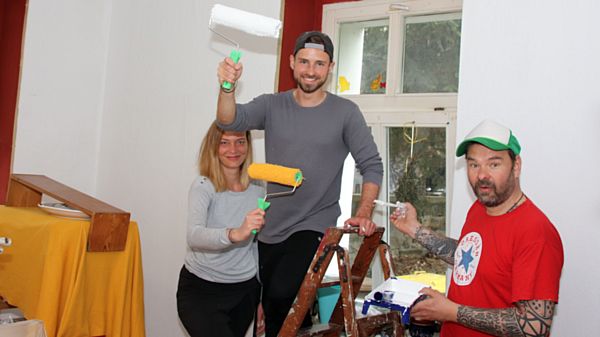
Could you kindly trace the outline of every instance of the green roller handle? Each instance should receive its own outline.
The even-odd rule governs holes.
[[[270,204],[270,202],[268,202],[263,198],[259,198],[258,201],[258,208],[259,208],[264,211],[265,211],[269,208]],[[252,229],[252,234],[256,235],[258,233],[256,229],[254,229],[253,231]]]
[[[240,50],[232,50],[229,57],[236,63],[238,63],[240,58],[242,54]],[[229,82],[225,81],[222,84],[222,88],[226,90],[231,90],[233,86],[233,84]]]

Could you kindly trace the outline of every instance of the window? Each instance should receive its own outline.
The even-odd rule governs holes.
[[[387,159],[387,199],[391,202],[410,200],[417,210],[421,210],[420,220],[423,225],[445,234],[446,230],[446,127],[416,127],[415,124],[402,127],[386,127],[388,150]],[[419,244],[415,243],[405,235],[392,229],[389,233],[389,242],[401,262],[396,267],[396,272],[401,275],[408,274],[418,271],[425,271],[444,275],[446,267],[445,263],[429,255]]]
[[[388,47],[388,19],[341,23],[339,31],[339,55],[345,56],[337,59],[338,84],[336,90],[338,94],[380,94],[385,93],[385,84]]]
[[[331,36],[336,47],[334,58],[336,65],[329,84],[329,90],[354,101],[359,105],[371,129],[384,163],[384,179],[379,198],[388,202],[409,201],[416,206],[420,220],[423,224],[443,233],[447,233],[449,206],[448,197],[452,184],[450,178],[454,163],[456,104],[458,85],[462,1],[452,0],[424,1],[419,0],[399,2],[375,0],[325,5],[323,13],[323,31]],[[390,227],[389,219],[390,209],[377,207],[374,213],[374,222],[386,228],[385,240],[390,244],[396,264],[396,272],[401,275],[420,271],[445,275],[446,264],[427,255],[426,251],[396,230]],[[358,203],[362,179],[356,171],[352,187],[353,199],[351,205],[343,203],[342,208],[354,208]],[[350,238],[350,252],[352,256],[360,243],[357,238]]]
[[[460,32],[461,26],[460,13],[451,13],[449,14],[419,15],[405,18],[403,67],[402,68],[402,84],[401,88],[403,93],[413,93],[458,92],[458,73],[460,38]]]

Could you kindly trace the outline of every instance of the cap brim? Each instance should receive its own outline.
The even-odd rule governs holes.
[[[479,137],[474,138],[466,139],[457,147],[456,154],[457,157],[460,157],[466,154],[469,144],[474,143],[478,143],[483,145],[486,147],[496,151],[506,150],[510,150],[510,147],[495,140],[489,138]]]

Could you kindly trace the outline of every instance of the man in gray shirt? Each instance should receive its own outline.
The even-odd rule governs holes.
[[[378,194],[383,174],[383,165],[369,129],[357,105],[350,101],[327,92],[323,87],[333,67],[333,44],[328,36],[320,32],[305,32],[297,39],[294,54],[290,55],[290,63],[297,85],[295,89],[282,93],[262,95],[245,104],[235,104],[235,84],[232,90],[221,89],[218,99],[217,118],[220,127],[226,130],[243,130],[254,129],[265,130],[265,142],[266,162],[301,169],[306,179],[293,195],[271,199],[271,206],[266,214],[265,226],[258,236],[259,244],[259,265],[260,278],[263,285],[263,306],[265,314],[266,337],[276,336],[291,306],[325,230],[335,225],[340,213],[339,202],[343,164],[347,154],[351,153],[363,178],[362,196],[354,217],[345,221],[346,225],[358,227],[361,235],[372,235],[376,226],[371,220],[374,200]],[[218,66],[218,77],[221,85],[224,81],[236,83],[242,72],[242,65],[227,58]],[[288,190],[286,186],[268,184],[268,194]],[[307,317],[304,325],[311,324]]]

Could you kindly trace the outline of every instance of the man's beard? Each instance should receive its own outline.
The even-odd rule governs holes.
[[[296,82],[298,87],[305,93],[309,94],[315,92],[321,88],[326,82],[327,81],[327,77],[325,77],[322,81],[318,82],[317,82],[311,87],[307,86],[301,82],[299,77],[298,76],[294,76],[294,78]]]
[[[515,189],[516,184],[512,170],[504,185],[504,188],[500,189],[493,183],[490,181],[485,179],[477,181],[472,187],[475,194],[480,202],[487,207],[495,207],[500,205],[506,201],[511,196]],[[479,187],[487,187],[492,188],[487,192],[483,193],[479,192]]]

